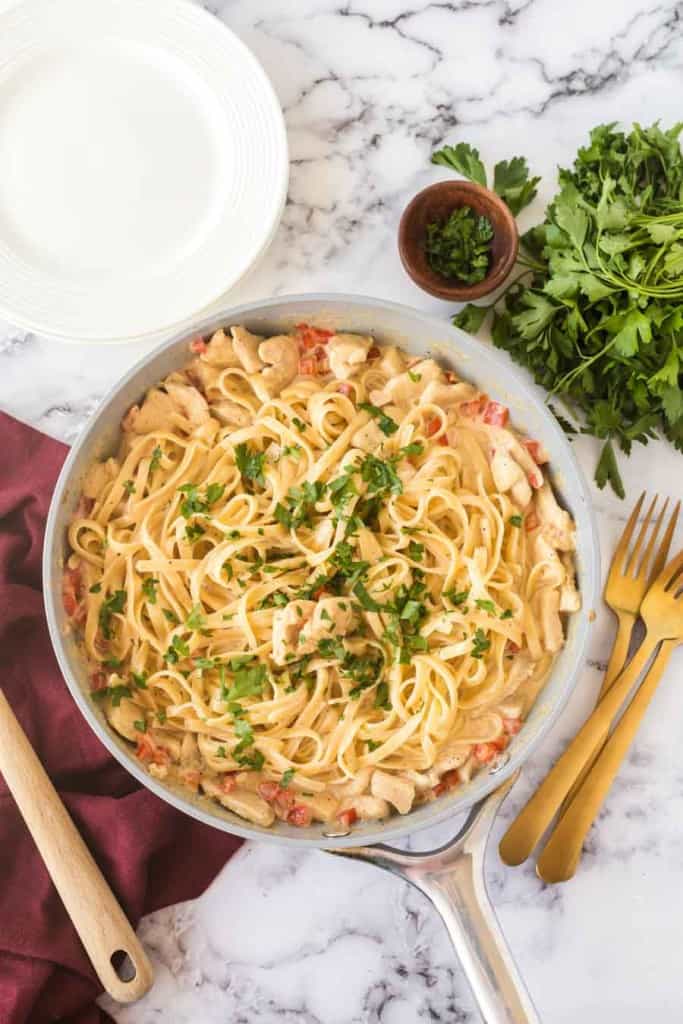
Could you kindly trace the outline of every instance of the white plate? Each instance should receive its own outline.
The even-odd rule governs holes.
[[[213,302],[246,273],[268,245],[280,220],[289,172],[283,115],[269,80],[252,54],[223,24],[187,0],[25,0],[0,15],[0,316],[32,330],[77,340],[116,340],[154,333],[180,323]]]

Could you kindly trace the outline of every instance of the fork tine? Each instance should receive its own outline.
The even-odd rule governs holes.
[[[636,578],[639,574],[636,570],[636,563],[639,552],[647,533],[652,516],[659,496],[656,493],[647,511],[640,530],[637,537],[635,545],[624,570],[624,575],[631,575],[631,570]]]
[[[636,573],[636,579],[645,575],[650,556],[654,550],[654,546],[659,535],[659,528],[664,521],[669,507],[669,499],[665,497],[665,502],[653,523],[650,537],[640,562],[640,567]],[[664,568],[666,557],[660,566]]]
[[[666,563],[671,543],[676,526],[681,506],[681,502],[679,499],[672,513],[668,527],[665,533],[654,561],[650,575],[650,586],[654,579],[660,574]],[[659,520],[663,520],[664,509]],[[656,534],[659,528],[658,522]]]
[[[626,524],[624,531],[615,551],[612,563],[611,571],[621,574],[627,551],[646,493],[644,490],[638,499]]]

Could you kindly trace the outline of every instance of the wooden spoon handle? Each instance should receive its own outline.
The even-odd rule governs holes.
[[[113,999],[125,1003],[137,1000],[150,989],[153,979],[152,967],[143,948],[50,781],[4,695],[0,691],[0,770],[42,857],[48,871],[103,986]],[[116,953],[119,966],[125,953],[130,960],[122,969],[121,974],[131,980],[123,980],[111,962]]]

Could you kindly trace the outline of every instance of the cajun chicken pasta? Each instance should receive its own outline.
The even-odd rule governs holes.
[[[365,336],[332,332],[301,324],[292,333],[263,338],[238,325],[192,342],[187,365],[152,389],[124,418],[118,455],[91,466],[70,531],[63,587],[64,606],[90,667],[92,697],[152,776],[187,787],[261,827],[280,819],[301,827],[318,820],[339,831],[362,819],[380,819],[436,798],[494,762],[520,727],[564,641],[566,615],[579,608],[574,569],[575,528],[544,476],[544,447],[510,429],[507,410],[428,358],[416,359]]]

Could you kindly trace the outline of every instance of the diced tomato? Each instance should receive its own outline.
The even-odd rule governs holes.
[[[334,331],[313,327],[305,323],[297,324],[295,329],[299,338],[300,349],[312,349],[319,345],[325,345],[334,334]]]
[[[237,784],[236,779],[234,775],[229,773],[225,773],[222,777],[220,785],[224,793],[229,793],[235,788]]]
[[[95,503],[94,499],[81,494],[74,515],[75,518],[84,518],[90,515]]]
[[[160,765],[168,764],[170,757],[169,753],[164,749],[156,744],[150,735],[146,733],[141,735],[137,745],[136,755],[140,760],[149,762]]]
[[[303,805],[295,805],[289,812],[287,816],[287,822],[299,827],[304,827],[310,824],[312,817],[312,812],[310,808]]]
[[[349,397],[355,394],[354,386],[346,382],[343,382],[338,385],[337,390],[340,393],[348,397]]]
[[[181,777],[184,783],[195,790],[198,788],[200,780],[200,772],[197,770],[188,770],[182,773]]]
[[[432,417],[425,422],[425,433],[428,438],[436,434],[440,429],[442,425],[441,419],[437,417]]]
[[[518,718],[503,718],[503,727],[506,734],[511,735],[516,735],[522,729],[522,721]]]
[[[90,686],[91,692],[95,692],[107,688],[107,677],[105,672],[100,670],[92,673],[90,676]]]
[[[484,422],[491,425],[503,427],[507,424],[509,417],[509,409],[498,402],[490,401],[484,406],[483,415]]]
[[[197,337],[190,342],[190,348],[193,353],[198,354],[203,354],[207,351],[208,345],[202,337]]]
[[[442,434],[437,440],[437,443],[443,446],[448,446],[449,444],[448,438],[447,438],[446,434]]]
[[[282,791],[278,783],[271,781],[262,782],[258,787],[258,793],[266,801],[271,802],[277,798]]]
[[[527,478],[530,484],[534,489],[538,489],[542,486],[543,482],[543,477],[541,473],[536,473],[532,471],[528,473]]]
[[[488,401],[487,396],[481,395],[475,399],[474,399],[461,403],[459,407],[461,415],[468,417],[474,417],[480,415]]]
[[[453,769],[444,773],[439,782],[432,790],[434,797],[439,796],[448,791],[456,787],[460,782],[459,773],[457,769]]]
[[[352,807],[338,814],[338,820],[344,827],[349,828],[358,821],[358,815],[354,807]]]
[[[519,652],[520,648],[518,644],[511,640],[508,640],[506,644],[506,652],[510,654],[515,654]]]
[[[376,346],[372,346],[369,350],[367,356],[367,360],[374,360],[380,356],[380,349]]]
[[[63,605],[66,613],[70,618],[75,615],[81,595],[82,580],[80,568],[66,568],[63,574],[62,583],[62,591]]]
[[[476,760],[483,764],[487,764],[494,760],[501,749],[496,742],[477,743],[474,747],[473,754]]]
[[[320,586],[315,592],[313,592],[312,596],[315,601],[319,600],[323,597],[329,596],[328,592],[324,586]]]
[[[318,361],[315,355],[307,355],[305,356],[301,356],[299,360],[299,374],[306,376],[315,376],[318,371]]]
[[[540,465],[547,463],[549,460],[548,454],[543,446],[539,441],[530,439],[524,439],[522,443],[536,463]]]
[[[526,532],[530,532],[536,529],[539,525],[539,520],[537,514],[533,511],[526,515],[524,520]]]

